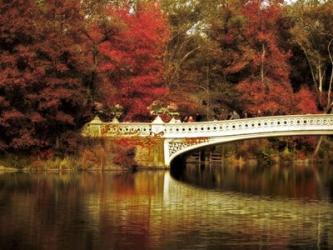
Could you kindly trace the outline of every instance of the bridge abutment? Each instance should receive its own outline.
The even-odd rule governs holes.
[[[151,138],[149,139],[145,139],[143,144],[137,144],[135,147],[135,153],[136,151],[135,160],[138,165],[144,168],[155,169],[164,169],[168,167],[165,163],[164,154],[164,139],[162,138]]]

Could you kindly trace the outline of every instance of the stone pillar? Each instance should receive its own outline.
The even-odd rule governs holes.
[[[96,117],[91,121],[85,125],[82,131],[82,133],[84,136],[99,137],[101,136],[101,127],[103,122],[102,122],[98,116],[94,116]]]
[[[151,125],[152,132],[153,136],[155,134],[159,134],[163,132],[164,132],[165,127],[164,123],[165,124],[159,115],[154,119],[154,120]]]

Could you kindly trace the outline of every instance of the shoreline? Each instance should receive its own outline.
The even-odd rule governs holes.
[[[77,165],[73,167],[73,165],[66,166],[64,165],[58,165],[59,159],[43,161],[39,160],[37,166],[32,162],[26,167],[19,167],[11,166],[8,164],[3,164],[4,160],[0,159],[1,162],[0,167],[0,173],[44,173],[77,172],[90,172],[94,173],[99,172],[110,172],[119,173],[143,171],[167,171],[171,169],[168,167],[153,167],[135,166],[131,167],[109,166],[98,166],[82,167]],[[253,158],[245,159],[242,157],[238,158],[232,157],[230,158],[226,158],[220,161],[226,163],[229,167],[240,168],[249,167],[262,165],[263,167],[274,166],[278,165],[282,167],[290,166],[299,167],[309,167],[317,163],[330,162],[333,160],[321,159],[312,159],[308,158],[302,159],[283,159],[275,160],[269,164],[264,164],[257,159]],[[72,162],[65,161],[70,164]],[[45,167],[41,167],[42,164]]]
[[[4,173],[17,172],[19,171],[19,169],[11,167],[6,167],[2,165],[0,165],[0,173]]]

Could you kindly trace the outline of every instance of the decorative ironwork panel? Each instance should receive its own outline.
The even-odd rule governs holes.
[[[201,138],[194,138],[178,140],[170,141],[168,144],[168,151],[169,157],[171,157],[175,154],[183,149],[190,147],[190,146],[199,144],[203,143],[208,142],[209,139],[205,137]]]

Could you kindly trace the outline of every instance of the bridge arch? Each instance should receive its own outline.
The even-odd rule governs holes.
[[[288,131],[265,132],[253,134],[234,135],[228,136],[221,136],[212,138],[208,138],[200,142],[190,145],[186,141],[184,146],[178,146],[178,150],[172,153],[169,158],[165,157],[165,164],[170,167],[173,160],[177,157],[193,150],[215,145],[236,141],[265,138],[276,137],[297,136],[322,135],[328,135],[333,134],[333,130],[311,130],[295,131],[292,130]],[[171,153],[170,152],[170,145],[172,148],[172,144],[177,144],[182,145],[182,142],[178,140],[166,140],[166,144],[168,144],[168,153],[166,151],[165,154]]]

